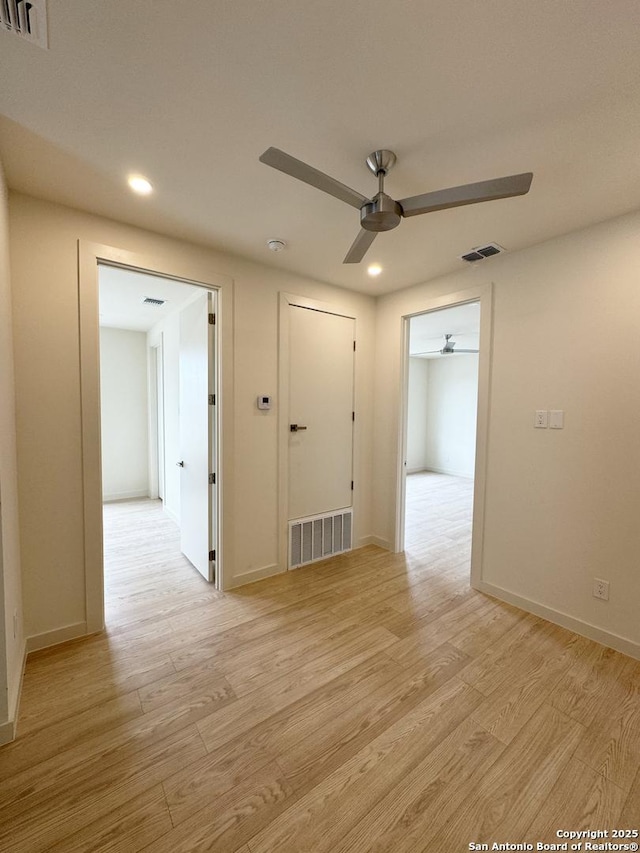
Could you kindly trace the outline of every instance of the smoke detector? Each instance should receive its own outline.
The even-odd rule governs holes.
[[[279,252],[285,249],[286,245],[285,241],[278,239],[271,239],[267,241],[267,245],[270,250],[274,252]]]
[[[484,246],[472,249],[471,251],[460,256],[461,259],[467,262],[472,263],[487,258],[505,251],[505,249],[496,243],[491,243]]]

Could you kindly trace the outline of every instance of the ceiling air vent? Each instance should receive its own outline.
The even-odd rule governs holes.
[[[504,252],[504,248],[495,243],[491,243],[481,247],[474,248],[469,252],[460,256],[462,260],[472,263],[492,256]]]
[[[166,300],[150,297],[146,297],[142,300],[144,305],[145,304],[151,305],[159,307],[165,304]]]
[[[0,0],[0,28],[14,33],[29,41],[34,43],[45,49],[48,49],[46,0]]]

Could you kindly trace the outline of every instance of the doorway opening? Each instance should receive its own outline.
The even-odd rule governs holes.
[[[98,267],[101,450],[105,611],[108,626],[124,625],[167,606],[167,585],[179,591],[208,580],[216,588],[216,548],[218,537],[217,488],[218,419],[216,415],[217,365],[215,330],[216,291],[195,284],[137,270],[100,263]]]
[[[472,541],[477,438],[478,384],[480,349],[480,301],[472,301],[415,315],[407,319],[404,458],[403,463],[403,543],[405,552],[432,559],[446,571],[469,579]]]

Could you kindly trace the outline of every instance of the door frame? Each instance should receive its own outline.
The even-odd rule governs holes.
[[[164,502],[164,477],[165,459],[164,436],[164,350],[163,333],[160,334],[158,343],[148,345],[148,426],[149,444],[148,452],[149,460],[149,496],[153,499],[160,499]]]
[[[339,310],[332,304],[286,292],[279,292],[278,362],[278,532],[277,543],[278,565],[261,570],[265,576],[275,571],[288,571],[288,518],[289,488],[288,484],[289,409],[290,390],[289,384],[290,346],[289,321],[289,307],[295,306],[343,317],[353,319],[356,341],[358,332],[357,321],[355,315]],[[357,531],[358,479],[356,476],[352,495],[353,515],[352,542],[357,541]],[[355,375],[355,363],[357,350],[354,354],[354,410],[357,405]],[[352,465],[355,465],[355,451],[356,429],[353,430]],[[359,421],[356,416],[356,428]]]
[[[86,633],[94,633],[104,629],[104,567],[103,542],[100,400],[99,316],[98,265],[107,265],[163,277],[217,291],[218,295],[217,309],[220,319],[216,358],[217,385],[220,390],[216,408],[218,443],[217,469],[221,485],[217,512],[219,563],[216,586],[224,590],[224,564],[230,562],[231,522],[223,508],[231,503],[231,484],[225,485],[224,468],[226,460],[231,460],[233,428],[232,327],[233,279],[212,272],[205,261],[198,262],[197,256],[172,260],[139,254],[124,249],[78,239],[78,273],[81,425],[83,500],[83,537],[85,584]]]
[[[474,302],[480,303],[480,319],[477,414],[473,518],[472,523],[471,584],[475,589],[482,579],[482,568],[488,431],[490,404],[490,375],[492,344],[493,287],[491,282],[467,290],[420,301],[420,307],[402,316],[401,336],[401,374],[400,378],[401,398],[400,402],[396,494],[396,524],[394,540],[394,552],[404,551],[406,498],[406,468],[405,464],[407,449],[408,408],[409,334],[411,317]]]

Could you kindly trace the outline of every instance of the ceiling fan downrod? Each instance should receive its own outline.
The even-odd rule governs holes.
[[[366,160],[367,167],[378,178],[379,190],[372,200],[364,204],[360,211],[360,222],[363,229],[373,232],[381,232],[394,229],[400,224],[402,216],[402,209],[399,203],[393,199],[384,192],[384,179],[396,162],[396,157],[393,152],[385,149],[380,149],[370,154]]]

